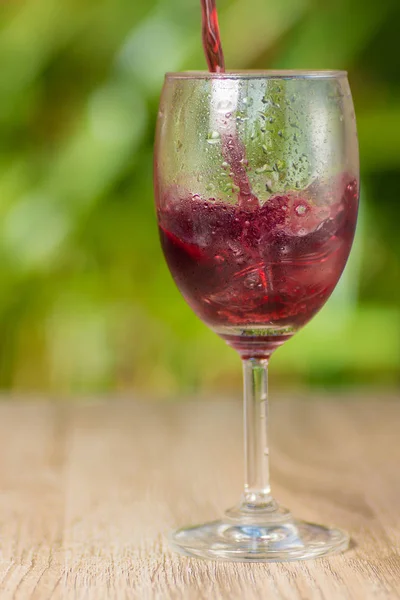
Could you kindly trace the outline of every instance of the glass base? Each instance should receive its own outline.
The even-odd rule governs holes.
[[[171,533],[169,537],[170,544],[174,550],[186,556],[213,560],[247,562],[263,562],[300,560],[316,558],[343,551],[347,549],[350,541],[347,533],[338,529],[332,529],[322,526],[294,520],[290,514],[283,509],[279,509],[266,519],[261,517],[258,524],[247,514],[243,514],[241,519],[237,510],[229,511],[224,519],[192,527],[179,529]]]

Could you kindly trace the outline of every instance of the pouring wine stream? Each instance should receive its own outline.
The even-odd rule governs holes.
[[[223,86],[219,85],[213,88],[213,103],[214,109],[211,114],[211,124],[213,129],[221,138],[223,156],[230,167],[233,184],[239,189],[239,207],[247,209],[256,208],[259,204],[258,199],[252,194],[251,185],[247,175],[245,150],[236,133],[236,123],[234,113],[236,106],[232,99],[238,100],[238,83],[233,79],[226,79]],[[202,36],[205,55],[210,72],[219,73],[225,73],[225,64],[221,41],[215,0],[201,0],[202,12]],[[222,92],[226,91],[226,95]]]

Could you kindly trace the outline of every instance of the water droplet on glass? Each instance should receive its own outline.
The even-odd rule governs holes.
[[[226,112],[232,110],[233,106],[231,101],[229,100],[221,100],[217,103],[216,108],[216,110],[219,112]]]
[[[278,171],[283,171],[281,170],[285,169],[286,165],[285,161],[278,159],[275,164],[277,172]]]
[[[300,204],[296,206],[295,211],[298,216],[304,216],[307,210],[307,208],[305,205],[301,204]]]
[[[345,193],[345,197],[348,198],[353,199],[351,198],[356,198],[358,193],[357,186],[357,182],[356,180],[352,180],[346,187]]]
[[[215,131],[211,131],[213,132],[209,132],[207,136],[207,142],[210,144],[215,144],[219,143],[220,139],[220,135],[219,132]]]

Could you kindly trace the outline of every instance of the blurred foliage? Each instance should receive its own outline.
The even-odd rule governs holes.
[[[158,99],[165,71],[205,68],[200,39],[200,12],[198,0],[11,0],[0,5],[0,286],[0,386],[4,388],[61,392],[139,389],[163,395],[196,389],[228,389],[240,384],[240,371],[238,358],[192,314],[173,285],[159,248],[152,197],[152,147]],[[334,296],[313,322],[274,356],[272,374],[281,385],[400,384],[400,200],[400,57],[397,40],[400,6],[398,0],[280,0],[220,0],[219,5],[221,31],[228,68],[348,68],[358,118],[362,171],[362,206],[356,242],[350,263]]]

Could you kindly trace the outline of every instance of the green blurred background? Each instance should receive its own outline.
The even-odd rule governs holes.
[[[198,0],[9,0],[0,4],[0,40],[0,388],[5,389],[67,393],[122,392],[139,389],[142,394],[168,397],[195,391],[230,391],[240,386],[240,367],[238,357],[197,319],[177,292],[161,256],[154,216],[152,182],[152,149],[157,105],[165,71],[205,68],[200,35],[200,9]],[[349,386],[398,388],[400,379],[400,53],[398,48],[399,0],[219,0],[218,5],[227,68],[346,68],[349,72],[358,121],[362,170],[362,204],[356,241],[348,267],[333,297],[318,316],[273,357],[271,375],[276,387]]]

